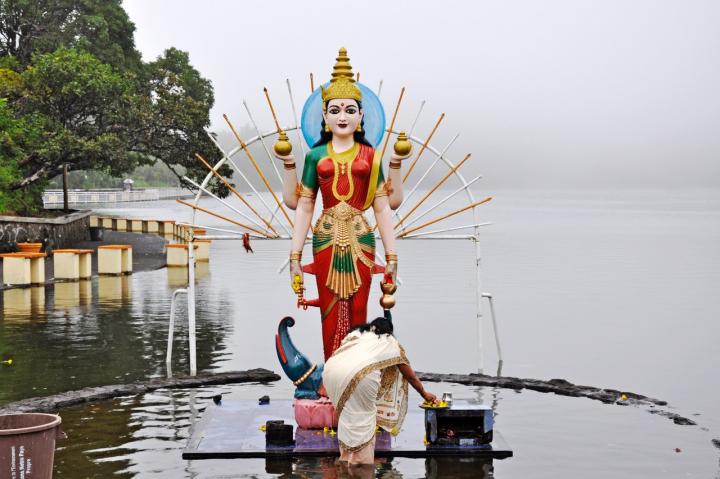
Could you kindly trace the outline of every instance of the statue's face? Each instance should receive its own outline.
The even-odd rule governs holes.
[[[326,123],[329,127],[333,135],[344,137],[352,135],[362,120],[363,114],[355,100],[351,99],[335,99],[329,101],[326,111],[323,115]]]

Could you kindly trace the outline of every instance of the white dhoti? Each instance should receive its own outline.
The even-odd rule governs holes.
[[[377,426],[376,418],[377,414],[376,398],[380,384],[380,371],[376,370],[369,373],[356,384],[355,391],[349,397],[338,418],[338,439],[345,449],[352,452],[359,450],[374,440]]]
[[[347,460],[348,456],[356,454],[366,457],[368,447],[372,456],[377,425],[395,434],[399,431],[407,410],[407,382],[396,366],[408,363],[403,349],[392,335],[378,335],[373,332],[365,332],[361,333],[356,331],[348,335],[340,346],[326,362],[323,374],[323,383],[330,399],[335,406],[338,417],[338,438],[341,448],[341,458]]]

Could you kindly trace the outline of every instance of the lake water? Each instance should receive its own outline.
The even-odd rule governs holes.
[[[432,392],[452,391],[454,396],[495,406],[496,426],[516,453],[514,458],[493,462],[490,478],[553,477],[720,477],[720,452],[710,441],[720,437],[720,294],[720,193],[713,191],[500,191],[491,203],[480,208],[479,220],[495,223],[482,229],[482,289],[495,297],[504,358],[503,375],[545,379],[563,378],[575,383],[631,391],[669,401],[672,410],[697,422],[698,426],[679,426],[642,408],[607,405],[595,401],[532,392],[427,383]],[[14,358],[13,366],[0,366],[0,402],[92,386],[163,376],[170,293],[184,283],[173,270],[163,269],[120,278],[96,278],[82,286],[3,291],[0,327],[0,359]],[[184,461],[179,457],[192,425],[212,395],[222,391],[226,398],[254,399],[270,391],[271,397],[290,397],[293,387],[286,379],[270,386],[244,385],[158,392],[61,411],[69,439],[59,444],[55,477],[155,477],[160,478],[267,477],[263,460]],[[198,367],[205,372],[263,367],[279,371],[272,340],[280,318],[289,313],[299,319],[292,331],[294,341],[310,358],[322,358],[318,311],[296,311],[286,272],[277,274],[289,248],[288,241],[253,241],[254,254],[246,254],[237,241],[214,241],[210,263],[197,271]],[[478,370],[479,355],[475,300],[474,245],[468,240],[428,241],[399,242],[401,280],[394,315],[397,333],[417,371],[466,373]],[[378,466],[378,477],[446,477],[446,465],[411,459],[398,459]],[[185,207],[169,201],[107,206],[104,211],[138,217],[190,219]],[[493,374],[498,362],[488,315],[483,318],[483,361],[485,373]],[[304,477],[336,477],[332,463],[305,461],[295,465],[295,474]],[[173,368],[176,373],[188,371],[185,321],[178,328]],[[480,466],[471,464],[455,470],[451,477],[477,477]],[[369,304],[380,314],[378,289],[375,285]],[[227,227],[220,219],[197,217],[202,224]],[[455,219],[454,224],[467,224],[469,216]],[[222,214],[232,213],[204,199]]]

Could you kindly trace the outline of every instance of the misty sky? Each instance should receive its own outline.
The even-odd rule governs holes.
[[[463,167],[468,175],[484,174],[486,187],[575,188],[619,186],[674,188],[719,187],[720,178],[720,1],[605,0],[501,1],[371,1],[357,2],[125,0],[124,5],[136,27],[136,44],[146,60],[152,60],[170,45],[189,52],[192,64],[215,86],[216,105],[212,112],[213,131],[226,129],[221,115],[226,112],[239,127],[249,122],[241,101],[246,99],[263,132],[273,127],[261,88],[268,87],[283,124],[293,124],[285,78],[291,80],[298,111],[309,94],[309,72],[315,73],[316,82],[328,80],[339,46],[347,47],[354,70],[361,72],[361,81],[374,89],[384,80],[381,96],[389,120],[401,87],[407,88],[397,125],[408,130],[422,100],[428,100],[415,134],[424,138],[443,111],[447,115],[432,143],[440,149],[457,133],[461,135],[449,153],[457,161],[470,151],[474,158]]]

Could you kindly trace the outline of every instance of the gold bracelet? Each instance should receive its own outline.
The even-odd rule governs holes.
[[[395,253],[386,253],[385,256],[386,262],[390,263],[392,262],[397,263],[398,259],[398,255]]]
[[[402,165],[402,163],[400,162],[394,162],[390,161],[389,163],[389,167],[392,169],[400,169]]]
[[[294,170],[296,167],[296,163],[294,162],[292,163],[284,163],[284,169],[287,170]]]
[[[296,190],[296,194],[299,196],[308,198],[315,199],[316,195],[316,194],[315,190],[311,189],[299,182],[297,185]]]
[[[291,261],[295,260],[300,261],[302,256],[302,252],[300,251],[291,251],[289,257],[290,261]]]

